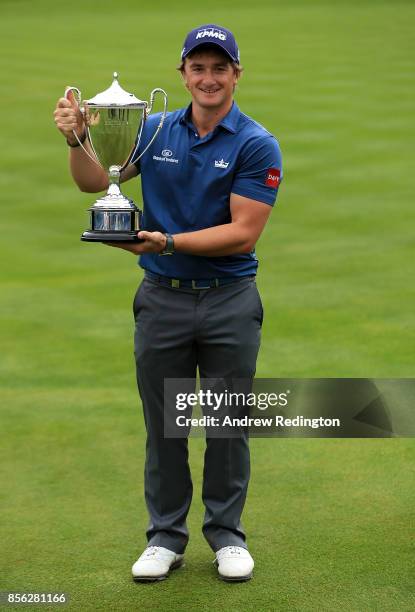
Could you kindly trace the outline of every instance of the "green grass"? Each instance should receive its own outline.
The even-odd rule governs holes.
[[[1,274],[1,334],[2,492],[4,497],[0,590],[69,592],[72,610],[206,610],[225,606],[230,610],[413,610],[415,602],[413,572],[413,477],[414,445],[412,440],[252,440],[253,473],[244,519],[256,565],[255,580],[243,585],[228,585],[216,580],[211,554],[200,533],[203,510],[200,498],[203,440],[191,439],[191,463],[196,488],[189,520],[191,534],[186,566],[163,584],[138,586],[130,581],[130,566],[143,548],[147,517],[143,500],[144,428],[134,378],[131,303],[142,274],[129,254],[79,242],[93,197],[78,192],[69,177],[65,146],[52,121],[53,107],[67,84],[78,85],[86,98],[109,86],[112,71],[118,70],[122,86],[144,99],[156,85],[168,90],[170,109],[188,103],[176,69],[183,36],[195,25],[214,20],[232,28],[239,42],[245,71],[236,95],[240,107],[276,134],[282,147],[285,174],[276,208],[258,246],[260,286],[265,309],[262,347],[258,364],[259,377],[413,377],[415,361],[414,266],[413,147],[414,51],[413,24],[415,8],[411,2],[247,2],[178,2],[73,4],[49,0],[3,0],[0,65],[2,69],[2,146],[0,150],[2,207]],[[129,183],[124,192],[140,201],[138,182]]]

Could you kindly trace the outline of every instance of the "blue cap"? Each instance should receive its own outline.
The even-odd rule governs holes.
[[[191,31],[187,36],[184,43],[181,58],[182,60],[192,51],[199,46],[205,44],[211,44],[219,46],[234,62],[239,63],[240,59],[239,49],[235,40],[234,36],[231,31],[223,27],[212,24],[208,24],[199,27]]]

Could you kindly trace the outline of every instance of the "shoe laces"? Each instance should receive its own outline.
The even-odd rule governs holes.
[[[233,546],[227,546],[217,551],[216,556],[212,563],[215,563],[225,556],[239,556],[241,553],[241,547]]]
[[[156,561],[165,560],[170,560],[175,554],[171,551],[165,551],[162,547],[156,546],[150,546],[145,549],[142,555],[142,560],[158,560]]]
[[[149,546],[151,547],[147,547],[143,555],[145,557],[149,557],[154,556],[156,555],[158,551],[158,547],[154,546]]]

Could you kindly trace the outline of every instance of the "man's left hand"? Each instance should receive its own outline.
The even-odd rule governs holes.
[[[136,255],[139,255],[143,253],[160,253],[166,246],[166,235],[158,231],[154,232],[141,231],[136,235],[145,242],[138,243],[130,242],[104,242],[106,245],[122,249],[130,252]]]

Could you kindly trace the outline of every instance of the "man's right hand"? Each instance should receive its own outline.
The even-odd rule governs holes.
[[[85,126],[84,119],[77,102],[76,102],[73,91],[69,91],[67,97],[63,97],[58,100],[54,113],[54,119],[57,127],[71,145],[77,143],[73,130],[75,131],[79,139],[85,134]]]

